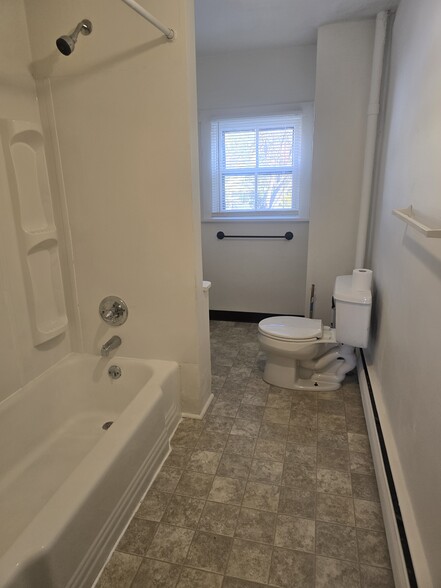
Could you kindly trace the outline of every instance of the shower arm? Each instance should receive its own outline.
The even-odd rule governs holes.
[[[148,21],[161,31],[165,35],[168,40],[173,40],[175,37],[175,33],[173,29],[169,28],[164,25],[156,18],[150,13],[141,6],[134,0],[122,0],[123,2]]]

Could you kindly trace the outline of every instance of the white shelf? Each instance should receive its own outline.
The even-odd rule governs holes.
[[[403,221],[429,238],[441,238],[441,221],[429,220],[420,215],[413,210],[412,205],[407,208],[403,209],[395,209],[391,212]]]

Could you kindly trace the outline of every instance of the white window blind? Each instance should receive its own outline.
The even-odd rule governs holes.
[[[302,150],[302,112],[289,115],[281,115],[223,120],[215,120],[211,122],[211,194],[213,216],[232,216],[245,214],[253,216],[270,215],[299,214],[300,179]]]

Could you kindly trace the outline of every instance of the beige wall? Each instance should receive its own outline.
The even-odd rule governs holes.
[[[401,0],[394,26],[387,114],[385,127],[380,182],[376,203],[375,225],[371,243],[371,258],[376,290],[373,313],[374,325],[370,353],[370,371],[392,467],[404,521],[415,567],[419,586],[428,588],[441,586],[441,567],[440,563],[441,533],[440,521],[441,465],[440,455],[441,417],[440,343],[441,323],[441,240],[424,237],[392,215],[392,209],[410,206],[426,216],[441,221],[441,107],[441,36],[441,5],[438,0]]]
[[[315,122],[307,276],[307,308],[309,301],[309,291],[312,283],[316,285],[316,300],[313,317],[323,319],[328,325],[331,319],[331,299],[336,276],[350,274],[354,268],[364,150],[375,24],[373,19],[355,22],[346,22],[326,25],[319,28],[317,54],[317,76],[315,106]]]
[[[45,344],[35,347],[30,326],[30,310],[26,296],[21,257],[18,241],[18,228],[13,214],[12,197],[6,176],[4,155],[0,146],[0,303],[2,310],[2,326],[0,330],[1,382],[0,389],[0,401],[38,375],[70,351],[70,334],[72,323],[71,314],[68,332]],[[24,120],[40,124],[40,117],[36,94],[35,84],[29,70],[31,57],[24,6],[22,0],[1,0],[0,5],[0,118]],[[62,224],[58,208],[55,209],[56,225],[60,229]],[[65,259],[64,243],[60,254]]]
[[[306,274],[308,231],[308,222],[259,222],[202,222],[204,278],[212,282],[210,293],[210,308],[218,310],[303,314]],[[316,46],[305,46],[205,54],[198,55],[197,62],[198,84],[198,106],[201,120],[207,111],[230,112],[237,115],[237,109],[245,107],[258,109],[264,107],[314,101]],[[221,241],[216,238],[216,233],[221,230],[226,234],[282,234],[291,230],[294,234],[293,241],[259,241],[255,240]]]
[[[209,395],[208,318],[201,315],[203,304],[199,217],[196,145],[193,17],[191,1],[144,2],[145,8],[177,30],[177,39],[170,43],[153,27],[120,2],[110,4],[105,0],[90,3],[85,0],[45,0],[38,3],[27,1],[27,10],[34,61],[33,71],[40,78],[50,77],[50,85],[40,84],[40,99],[48,105],[48,119],[58,138],[70,226],[84,350],[97,355],[103,342],[117,332],[122,338],[121,355],[176,360],[182,366],[184,411],[198,414]],[[110,294],[121,296],[129,305],[129,320],[121,328],[109,328],[98,317],[98,306],[101,299]],[[71,31],[78,21],[86,17],[92,21],[94,29],[90,37],[80,37],[75,52],[69,57],[61,56],[54,47],[56,37]]]

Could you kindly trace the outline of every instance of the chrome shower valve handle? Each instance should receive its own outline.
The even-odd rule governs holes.
[[[108,296],[101,301],[99,308],[99,313],[104,322],[113,326],[118,326],[124,324],[128,316],[128,308],[125,302],[121,298],[114,296]]]

